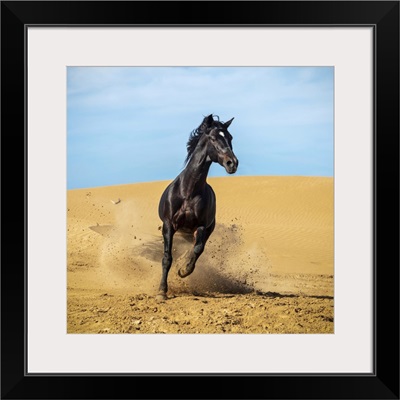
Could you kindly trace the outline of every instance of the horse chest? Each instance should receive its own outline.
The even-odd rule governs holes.
[[[202,224],[203,220],[202,215],[204,214],[200,199],[194,198],[189,199],[184,199],[180,207],[175,214],[173,220],[174,228],[177,230],[192,230],[196,228]]]
[[[185,214],[185,219],[187,223],[191,223],[192,224],[196,223],[198,218],[199,214],[201,214],[201,205],[197,198],[192,199],[184,200],[181,207],[181,212]]]

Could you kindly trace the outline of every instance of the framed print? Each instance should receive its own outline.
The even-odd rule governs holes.
[[[8,188],[3,204],[3,242],[13,236],[16,215],[23,215],[24,235],[20,249],[3,243],[2,272],[2,397],[7,398],[376,398],[399,398],[398,176],[399,144],[399,2],[286,2],[178,2],[7,2],[2,2],[2,117],[3,172]],[[24,188],[20,197],[14,193],[15,165],[23,166]],[[7,157],[6,150],[20,147],[20,158]],[[177,383],[192,390],[177,391]],[[14,213],[7,208],[21,204]]]

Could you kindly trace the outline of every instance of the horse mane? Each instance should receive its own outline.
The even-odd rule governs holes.
[[[201,124],[195,129],[191,132],[186,146],[187,148],[187,155],[185,161],[185,165],[187,165],[190,160],[199,141],[202,136],[207,130],[207,126],[206,121],[208,117],[204,117],[204,118]],[[219,116],[215,115],[212,115],[214,121],[213,125],[217,125],[214,123],[216,122],[220,123]]]

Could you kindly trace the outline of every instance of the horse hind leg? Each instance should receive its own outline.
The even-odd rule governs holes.
[[[211,234],[215,226],[215,222],[211,227],[207,228],[203,227],[200,227],[195,231],[194,236],[195,241],[192,249],[189,256],[189,260],[185,268],[178,269],[178,273],[181,278],[183,278],[189,275],[194,271],[197,260],[203,252],[205,247],[206,242]]]

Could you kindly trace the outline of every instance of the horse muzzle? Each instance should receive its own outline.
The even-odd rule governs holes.
[[[227,173],[232,174],[234,174],[237,170],[239,162],[237,158],[235,157],[226,157],[223,162],[223,165]]]

